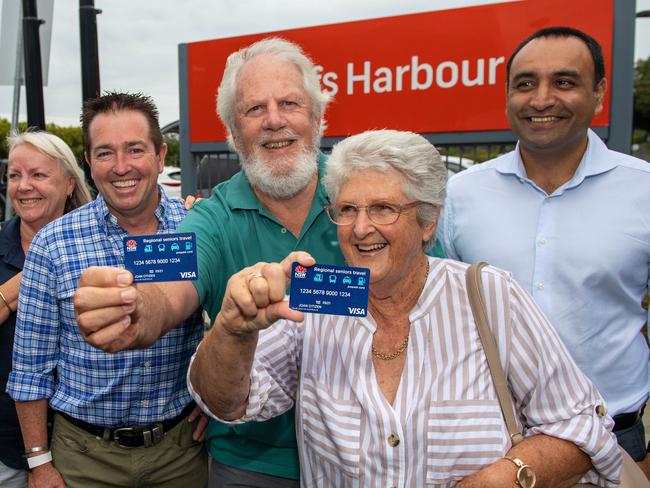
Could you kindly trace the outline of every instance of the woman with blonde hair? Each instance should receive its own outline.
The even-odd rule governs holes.
[[[9,198],[17,216],[0,225],[0,303],[0,486],[19,487],[27,486],[27,475],[24,448],[14,402],[5,391],[7,379],[12,365],[13,341],[19,288],[24,260],[34,235],[45,225],[66,213],[91,201],[91,193],[84,179],[84,174],[69,146],[57,136],[43,131],[29,131],[19,134],[13,134],[8,137],[9,152],[7,175]],[[26,456],[34,456],[40,453],[34,452]]]

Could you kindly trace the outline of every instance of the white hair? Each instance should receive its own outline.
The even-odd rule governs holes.
[[[304,87],[312,102],[312,116],[315,123],[320,122],[320,132],[324,131],[325,127],[324,114],[330,97],[321,91],[320,81],[313,62],[298,45],[278,37],[272,37],[263,39],[233,53],[228,57],[220,86],[217,92],[217,112],[228,131],[228,141],[233,148],[232,134],[235,128],[235,114],[236,96],[238,76],[243,66],[253,58],[264,55],[276,57],[292,64],[298,69],[302,76]]]
[[[402,177],[401,187],[404,194],[409,200],[424,202],[417,207],[417,221],[423,226],[436,222],[446,194],[447,170],[436,148],[421,135],[411,132],[391,130],[373,130],[349,137],[335,145],[327,162],[323,180],[323,184],[332,201],[336,201],[340,188],[351,175],[357,172],[369,170],[384,172],[393,169],[399,172]],[[431,239],[423,243],[423,248],[428,251],[435,242],[435,233]]]

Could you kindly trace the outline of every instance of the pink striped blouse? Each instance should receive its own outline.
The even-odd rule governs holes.
[[[337,487],[409,487],[433,485],[442,488],[451,487],[465,477],[501,459],[511,446],[466,294],[464,263],[430,258],[430,272],[419,301],[409,316],[411,327],[406,362],[394,404],[386,402],[375,377],[370,349],[376,326],[371,316],[360,318],[307,314],[304,323],[278,322],[260,334],[251,379],[249,402],[246,414],[238,422],[270,419],[297,405],[297,439],[301,454],[302,485]],[[604,403],[594,385],[581,373],[534,301],[506,272],[490,267],[483,270],[484,289],[489,317],[525,436],[541,433],[569,440],[590,456],[594,467],[581,481],[614,487],[620,473],[621,459],[609,416],[599,416],[596,407]],[[208,411],[190,385],[195,400]]]

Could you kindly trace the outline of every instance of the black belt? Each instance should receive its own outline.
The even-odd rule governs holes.
[[[189,415],[195,407],[194,402],[190,402],[177,417],[146,426],[132,426],[108,428],[93,425],[73,417],[63,412],[57,412],[70,423],[95,436],[101,438],[107,441],[113,440],[118,446],[123,448],[150,447],[158,443],[162,440],[164,433],[170,430],[177,425]]]
[[[643,414],[644,407],[641,410],[634,412],[619,414],[614,416],[613,419],[615,423],[613,431],[616,432],[622,430],[627,429],[635,425],[640,418]]]

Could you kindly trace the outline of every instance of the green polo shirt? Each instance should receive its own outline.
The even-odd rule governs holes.
[[[338,244],[336,228],[329,220],[322,208],[330,202],[319,182],[310,211],[297,239],[259,202],[243,172],[239,172],[229,180],[218,185],[210,198],[198,202],[184,220],[179,232],[196,232],[199,269],[199,279],[194,283],[202,305],[213,319],[218,314],[229,277],[243,268],[260,261],[277,262],[294,250],[308,251],[318,262],[332,264],[345,264]],[[210,420],[206,438],[206,444],[211,456],[220,462],[240,469],[295,479],[299,479],[299,465],[295,434],[295,412],[292,408],[287,413],[265,422],[254,422],[233,426]],[[318,173],[322,175],[324,159],[321,155]]]

